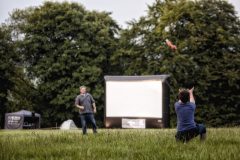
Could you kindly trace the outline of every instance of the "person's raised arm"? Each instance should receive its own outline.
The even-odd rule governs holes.
[[[195,99],[193,94],[194,88],[195,87],[192,88],[189,90],[190,102],[195,103]]]

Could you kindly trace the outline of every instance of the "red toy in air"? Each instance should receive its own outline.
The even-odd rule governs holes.
[[[166,39],[166,43],[168,47],[169,47],[173,50],[176,50],[177,49],[176,45],[173,44],[170,40]]]

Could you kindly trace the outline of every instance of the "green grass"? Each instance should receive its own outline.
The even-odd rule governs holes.
[[[240,160],[240,128],[223,128],[221,129],[208,129],[208,136],[206,141],[202,143],[196,138],[187,144],[176,143],[174,137],[175,133],[175,129],[157,129],[135,130],[116,129],[108,130],[99,130],[99,134],[95,135],[90,132],[87,136],[83,136],[80,130],[70,131],[48,130],[24,130],[12,131],[0,130],[0,160],[16,159],[17,160],[37,159],[60,160],[60,159],[69,160],[87,159],[94,160],[119,159],[117,160],[127,159],[131,160],[144,159],[155,160],[153,159],[163,160],[165,159],[170,160],[174,159],[193,160]]]

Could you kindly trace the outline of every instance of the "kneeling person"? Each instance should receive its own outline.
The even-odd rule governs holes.
[[[87,124],[89,121],[92,125],[94,134],[95,133],[97,133],[97,129],[96,122],[94,118],[94,113],[96,113],[96,108],[95,101],[90,93],[87,93],[86,87],[85,86],[81,86],[80,89],[80,95],[77,96],[75,100],[75,106],[80,109],[79,110],[81,122],[83,134],[86,134],[87,132]]]
[[[175,103],[175,109],[177,116],[177,132],[176,137],[175,135],[177,141],[181,141],[185,143],[197,136],[200,135],[200,140],[204,140],[206,136],[206,129],[204,125],[200,124],[196,124],[194,120],[194,113],[196,108],[195,101],[193,94],[194,86],[192,89],[188,90],[187,89],[179,90],[179,101]]]

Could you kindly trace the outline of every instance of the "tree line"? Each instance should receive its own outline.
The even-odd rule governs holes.
[[[170,74],[171,98],[170,104],[171,114],[171,127],[176,126],[176,118],[173,105],[176,100],[178,88],[190,83],[194,84],[197,107],[196,118],[197,122],[203,122],[210,126],[235,126],[240,124],[240,96],[239,92],[240,82],[240,20],[233,6],[224,0],[203,0],[199,1],[177,0],[157,0],[148,7],[147,15],[141,17],[137,20],[130,21],[126,29],[121,28],[108,12],[90,11],[78,3],[60,2],[46,2],[39,6],[14,10],[6,23],[0,25],[0,111],[1,127],[3,127],[5,113],[23,109],[34,110],[42,115],[42,127],[48,127],[58,125],[65,120],[71,118],[78,124],[79,119],[77,110],[74,106],[74,100],[79,91],[79,85],[86,85],[96,100],[97,106],[97,113],[96,118],[99,126],[103,126],[104,106],[104,75],[153,75]],[[166,38],[170,40],[177,46],[177,50],[170,49],[165,43]]]

